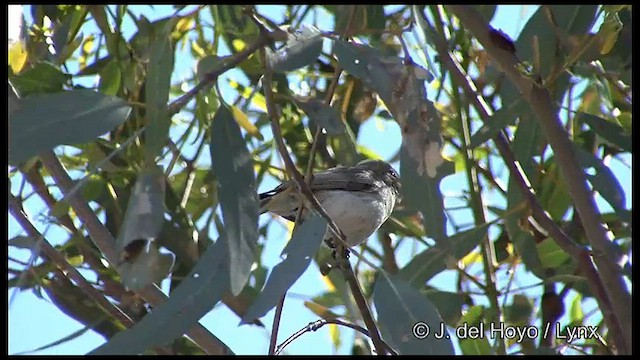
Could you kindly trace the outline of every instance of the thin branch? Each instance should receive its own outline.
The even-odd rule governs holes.
[[[574,203],[575,208],[582,218],[586,234],[594,250],[593,258],[586,249],[574,243],[548,216],[531,191],[513,155],[509,150],[505,137],[501,133],[496,139],[496,144],[516,181],[532,209],[534,217],[552,236],[561,248],[572,256],[581,266],[590,286],[597,297],[619,353],[623,354],[628,353],[631,348],[631,297],[623,278],[620,268],[610,254],[608,238],[587,183],[585,174],[579,166],[570,140],[558,117],[556,108],[547,90],[532,79],[521,74],[518,69],[519,62],[515,55],[498,47],[493,43],[489,34],[489,26],[473,8],[465,6],[449,6],[450,10],[457,16],[465,27],[475,35],[478,40],[517,87],[531,106],[553,150]],[[488,119],[488,113],[479,100],[480,95],[471,93],[471,98],[476,104],[483,120]],[[597,265],[599,272],[593,267],[592,259]],[[453,62],[448,54],[446,62]],[[465,77],[461,73],[453,75]]]
[[[303,335],[308,332],[316,331],[322,327],[327,324],[333,324],[350,328],[355,330],[359,332],[368,337],[370,337],[369,332],[365,329],[358,325],[337,319],[321,319],[314,322],[309,323],[308,325],[294,333],[281,344],[276,349],[275,355],[279,355],[287,346],[295,340]],[[384,344],[386,351],[391,354],[398,355],[392,348],[385,344]]]
[[[286,294],[281,297],[276,307],[276,311],[274,317],[274,322],[273,322],[268,353],[270,355],[274,355],[276,351],[276,347],[278,330]]]
[[[108,313],[127,327],[131,327],[135,324],[128,315],[115,305],[110,302],[83,277],[76,268],[69,264],[65,258],[54,248],[34,226],[27,217],[17,199],[11,194],[9,194],[9,209],[14,218],[29,235],[34,238],[42,238],[39,248],[47,258],[61,270],[65,276],[67,276],[76,283],[79,288],[86,293],[88,297],[92,299]]]
[[[68,200],[78,217],[85,225],[91,239],[113,266],[118,263],[119,259],[114,247],[115,240],[111,234],[100,221],[94,212],[84,200],[75,193]],[[228,350],[225,345],[198,322],[186,334],[200,347],[209,354],[227,354]],[[73,182],[54,153],[50,151],[41,155],[42,162],[49,172],[54,180],[59,186],[63,194],[67,195],[71,190],[73,186]],[[158,307],[167,301],[167,296],[154,283],[137,292],[154,307]]]
[[[170,103],[167,110],[171,116],[181,110],[193,97],[216,81],[218,77],[227,71],[235,67],[248,58],[249,56],[269,43],[272,39],[269,32],[265,32],[261,31],[259,37],[256,41],[240,52],[233,55],[224,61],[224,65],[205,74],[202,80],[193,88],[179,98]]]

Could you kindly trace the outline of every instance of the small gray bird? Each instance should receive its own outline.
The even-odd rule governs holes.
[[[365,160],[352,167],[346,166],[339,166],[314,174],[310,188],[327,213],[345,235],[350,248],[363,242],[385,222],[392,212],[396,203],[400,196],[400,183],[398,174],[388,163],[378,160]],[[269,192],[260,194],[260,214],[269,211],[281,216],[290,221],[294,221],[301,203],[300,195],[293,180],[288,180]],[[325,240],[333,238],[331,231],[327,229]],[[308,209],[304,209],[303,216],[308,214]]]

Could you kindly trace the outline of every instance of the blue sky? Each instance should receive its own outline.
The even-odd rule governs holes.
[[[47,344],[80,330],[83,326],[59,311],[47,298],[40,299],[30,292],[23,292],[17,294],[9,309],[9,355],[31,350]],[[238,354],[266,354],[273,315],[273,310],[263,318],[265,329],[249,326],[237,326],[239,319],[223,305],[219,304],[199,321]],[[285,303],[284,314],[279,333],[279,342],[310,322],[317,320],[316,316],[304,307],[303,302],[324,291],[326,287],[316,266],[311,266],[291,289]],[[384,159],[390,159],[400,148],[400,132],[396,122],[372,119],[364,124],[358,137],[358,143],[376,152]],[[491,24],[515,39],[530,16],[536,11],[536,6],[500,6]],[[328,326],[326,326],[316,332],[302,336],[287,348],[289,354],[330,354],[334,353]],[[35,354],[84,354],[105,342],[103,338],[92,331],[88,331],[75,339]],[[280,261],[279,255],[287,241],[287,229],[275,223],[269,227],[263,259],[264,266],[272,267]],[[176,55],[176,66],[172,79],[172,84],[179,84],[193,76],[196,63],[187,49],[178,49]],[[446,178],[441,185],[447,206],[460,205],[464,203],[455,198],[466,188],[464,174],[456,174]],[[628,206],[631,202],[631,169],[614,159],[609,166],[617,174],[626,193]],[[170,6],[154,6],[139,5],[131,7],[135,14],[143,14],[152,21],[174,13]],[[244,75],[233,69],[218,80],[226,101],[232,102],[236,93],[227,85],[230,79],[246,85]],[[429,284],[442,290],[455,291],[453,273],[445,272],[431,279]],[[408,262],[413,254],[423,250],[424,246],[418,246],[407,240],[398,252],[399,266]],[[44,205],[34,198],[26,202],[27,213],[33,221],[41,214],[46,214]],[[338,353],[349,353],[355,333],[351,330],[341,328],[342,345],[338,349]],[[277,21],[282,18],[281,6],[258,6],[259,12]],[[53,227],[45,235],[48,240],[55,244],[63,242],[68,236],[62,231]],[[317,25],[321,30],[331,30],[333,19],[329,14],[320,12],[317,17],[319,21]],[[26,262],[30,256],[30,251],[10,248],[8,254],[13,258]],[[457,211],[454,216],[457,223],[472,223],[471,211]],[[519,282],[516,287],[538,282],[533,275],[518,273]],[[21,234],[21,229],[10,216],[8,238]],[[134,32],[132,20],[128,19],[123,26],[125,37],[129,38]],[[271,179],[262,183],[258,191],[265,191],[276,185],[275,180]],[[496,197],[489,196],[486,200],[491,205],[505,205]],[[541,292],[541,287],[527,290],[527,294],[538,297]],[[585,314],[596,305],[591,301],[583,303]],[[12,193],[16,194],[20,183],[12,180]],[[599,198],[598,203],[603,210],[610,210],[608,205]],[[83,31],[96,32],[95,26],[92,22]],[[37,229],[45,231],[46,225],[35,221]],[[71,73],[75,72],[78,64],[69,64]],[[221,56],[229,51],[222,43]],[[205,167],[208,162],[207,157],[198,164]],[[433,98],[435,91],[428,86],[429,95]],[[369,245],[378,248],[377,241],[370,241]],[[29,18],[30,10],[25,5],[24,11]],[[182,131],[174,131],[172,137],[177,137]],[[479,298],[478,303],[487,304],[486,300]],[[9,20],[16,19],[10,11]],[[413,56],[416,62],[421,63],[418,56]],[[10,267],[16,267],[15,263],[9,262]],[[9,31],[14,26],[10,20]],[[91,84],[92,79],[83,79]],[[190,6],[182,12],[189,12]],[[267,221],[264,215],[260,221]],[[631,163],[629,155],[626,160]]]

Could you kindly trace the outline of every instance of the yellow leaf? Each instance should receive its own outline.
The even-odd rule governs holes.
[[[477,251],[473,251],[461,259],[461,261],[465,268],[477,262],[481,262],[481,256],[479,252]]]
[[[232,113],[234,118],[238,124],[250,134],[258,139],[263,140],[263,137],[257,128],[249,121],[248,116],[237,107],[232,105]]]
[[[315,314],[323,318],[328,319],[332,319],[339,318],[340,316],[334,313],[328,308],[316,303],[308,301],[304,301],[304,306],[306,307]]]
[[[337,324],[329,324],[329,331],[332,342],[334,346],[334,349],[337,349],[340,345],[341,343],[340,330]]]
[[[193,51],[198,54],[201,58],[206,56],[206,52],[205,51],[197,42],[198,41],[191,41],[190,44]]]
[[[186,32],[191,29],[193,22],[194,24],[194,19],[192,18],[181,18],[177,23],[175,27],[175,30],[181,32]]]
[[[20,73],[24,67],[27,61],[27,52],[22,45],[21,41],[16,41],[10,48],[8,54],[8,62],[14,74]]]
[[[266,102],[264,96],[260,93],[255,93],[252,98],[252,90],[248,87],[244,87],[242,91],[241,90],[241,85],[237,82],[233,80],[229,80],[229,85],[240,93],[241,92],[241,96],[245,99],[247,99],[251,97],[251,104],[260,110],[266,113],[267,111],[266,106]]]
[[[243,40],[239,39],[235,39],[232,41],[232,45],[236,52],[237,51],[242,51],[246,46],[246,44]]]
[[[337,290],[335,286],[331,280],[329,276],[320,276],[326,287],[329,292],[334,292]]]

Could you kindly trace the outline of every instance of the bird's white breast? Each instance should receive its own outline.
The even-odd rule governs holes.
[[[349,246],[354,246],[359,244],[366,240],[369,236],[379,228],[389,216],[394,206],[393,200],[385,201],[385,199],[392,199],[392,197],[373,192],[357,192],[334,190],[317,192],[316,196],[331,218],[336,224],[346,235]],[[328,229],[325,238],[331,237],[331,233]],[[386,188],[381,191],[392,191]]]

